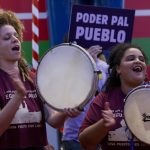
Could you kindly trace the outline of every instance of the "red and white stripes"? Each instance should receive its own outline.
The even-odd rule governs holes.
[[[34,71],[38,70],[37,69],[39,58],[39,5],[38,7],[39,3],[39,0],[32,0],[32,66]]]

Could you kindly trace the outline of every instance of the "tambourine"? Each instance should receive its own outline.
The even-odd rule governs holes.
[[[55,109],[59,110],[63,110],[65,108],[71,108],[78,107],[82,109],[94,95],[96,91],[98,83],[98,80],[96,66],[95,62],[93,59],[85,49],[78,45],[71,43],[62,43],[48,50],[47,52],[42,58],[37,69],[37,76],[36,80],[37,90],[42,100]]]
[[[147,144],[150,144],[150,85],[143,85],[134,89],[126,96],[124,110],[124,115],[126,123],[128,127],[135,137],[141,141]]]

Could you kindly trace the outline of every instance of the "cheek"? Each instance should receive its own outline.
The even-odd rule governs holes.
[[[8,42],[4,42],[0,41],[0,49],[7,47],[8,47],[9,43]]]
[[[3,57],[5,57],[7,55],[7,51],[5,50],[1,50],[0,48],[0,58]]]
[[[0,51],[4,51],[10,48],[10,46],[9,42],[0,42]]]
[[[130,68],[129,65],[125,64],[127,65],[123,64],[120,64],[118,71],[118,74],[124,74],[122,75],[126,74],[127,75],[129,71]]]
[[[9,45],[7,44],[2,43],[4,44],[0,45],[0,55],[3,56],[7,55],[9,51]]]

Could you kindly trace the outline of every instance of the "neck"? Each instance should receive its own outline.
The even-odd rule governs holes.
[[[134,88],[135,87],[133,87],[126,85],[121,85],[122,92],[126,95],[130,90]]]
[[[10,62],[9,64],[9,62],[5,63],[7,62],[3,63],[1,61],[0,66],[0,68],[9,74],[16,72],[18,72],[19,74],[18,62],[13,62],[15,63]]]
[[[126,94],[131,90],[134,88],[136,88],[136,87],[141,85],[143,83],[133,84],[127,84],[121,83],[121,88],[123,93]]]

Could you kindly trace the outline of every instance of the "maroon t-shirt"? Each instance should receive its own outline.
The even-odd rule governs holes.
[[[121,90],[120,88],[115,88],[107,93],[107,94],[103,92],[100,93],[91,104],[84,121],[80,129],[80,132],[86,128],[87,127],[93,124],[102,118],[101,114],[101,110],[105,109],[104,108],[104,102],[108,101],[109,103],[110,101],[110,107],[114,114],[116,119],[116,123],[114,127],[109,131],[107,135],[100,144],[103,150],[130,150],[132,146],[134,146],[134,150],[150,150],[150,146],[146,145],[147,144],[142,143],[136,139],[137,138],[131,136],[131,133],[127,127],[124,120],[123,112],[124,110],[125,96]]]
[[[26,81],[23,81],[25,88],[26,86],[27,93],[24,100],[17,111],[11,123],[9,128],[4,132],[2,136],[0,136],[0,149],[5,149],[14,148],[18,149],[32,147],[31,149],[33,149],[33,147],[42,147],[47,144],[46,130],[43,107],[42,101],[39,98],[37,94],[35,86],[30,82],[28,80],[24,80]],[[3,109],[7,103],[12,97],[15,91],[14,87],[10,78],[8,74],[0,69],[0,109]]]

